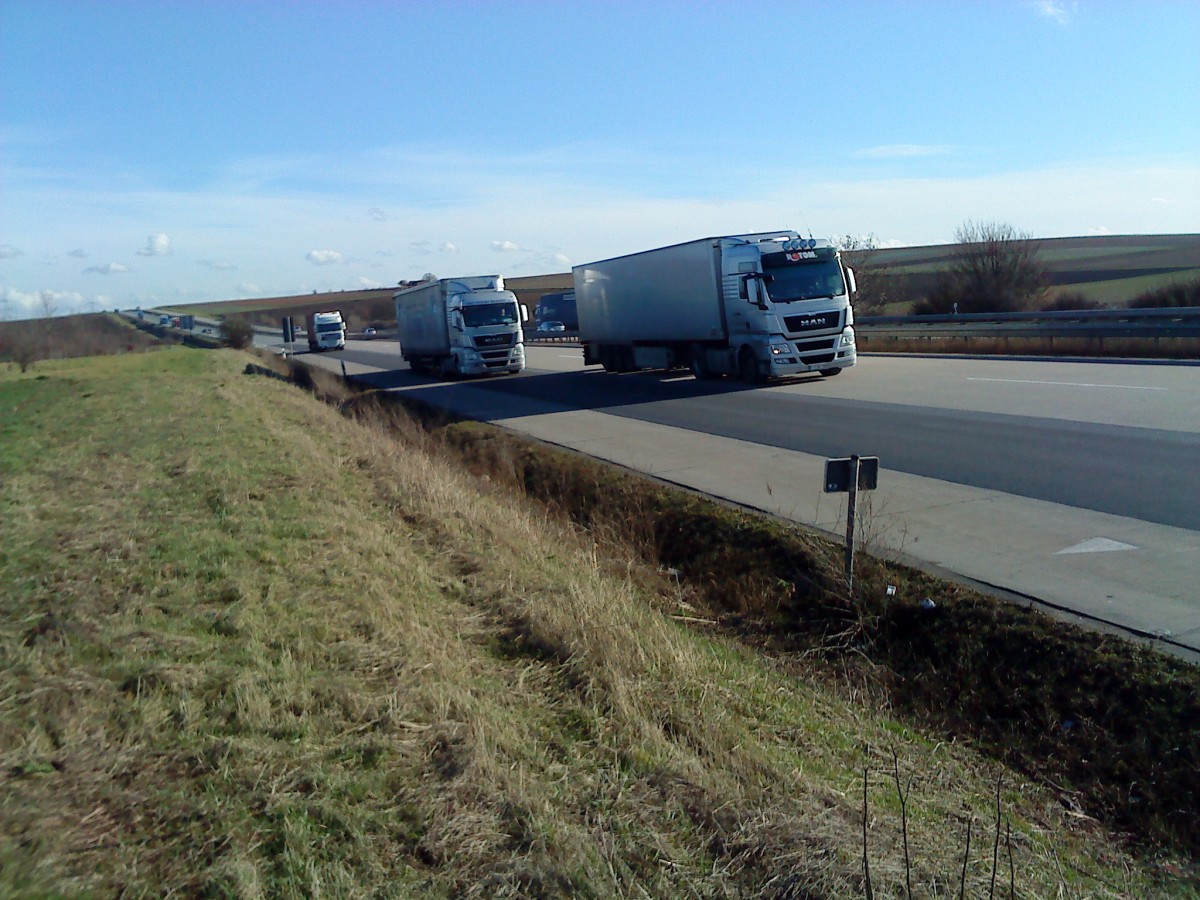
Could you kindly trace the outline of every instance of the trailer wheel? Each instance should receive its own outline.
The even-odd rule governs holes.
[[[751,384],[759,384],[764,380],[761,373],[757,359],[752,349],[748,346],[744,346],[740,352],[738,369],[740,379],[744,382]]]
[[[704,349],[698,346],[693,346],[690,351],[689,369],[694,378],[701,381],[714,379],[715,375],[707,366],[704,359]]]

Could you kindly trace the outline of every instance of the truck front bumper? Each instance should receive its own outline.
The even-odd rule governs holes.
[[[460,359],[460,370],[463,375],[471,376],[492,374],[515,373],[522,371],[525,366],[525,359],[522,346],[518,345],[502,353],[487,350],[464,354]]]
[[[816,371],[846,368],[856,364],[856,349],[853,329],[849,327],[839,334],[830,336],[806,338],[798,340],[773,339],[769,347],[770,377],[784,377]]]

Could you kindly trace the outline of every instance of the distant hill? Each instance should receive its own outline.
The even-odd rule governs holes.
[[[1200,234],[1103,236],[1034,239],[1039,246],[1039,258],[1046,267],[1052,297],[1069,291],[1108,307],[1122,307],[1142,292],[1200,279]],[[957,244],[945,244],[865,251],[858,257],[865,274],[875,270],[893,282],[893,300],[886,311],[901,314],[904,307],[927,295],[939,271],[949,264]]]
[[[1048,271],[1051,297],[1068,291],[1105,306],[1120,307],[1144,291],[1200,279],[1200,234],[1167,235],[1098,236],[1038,239],[1040,257]],[[179,310],[207,316],[241,314],[258,323],[273,323],[285,314],[300,318],[309,312],[334,308],[342,310],[353,330],[367,325],[386,326],[395,321],[391,297],[395,287],[224,301],[189,306]],[[864,277],[884,277],[892,281],[894,301],[887,307],[887,312],[902,313],[930,290],[938,271],[948,265],[956,245],[944,244],[858,252],[858,264]],[[505,277],[505,284],[530,311],[531,316],[542,294],[572,289],[571,272],[538,275]]]

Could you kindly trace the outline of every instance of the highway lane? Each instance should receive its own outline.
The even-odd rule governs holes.
[[[1195,421],[1200,407],[1200,369],[1154,373],[1163,384],[1131,384],[1130,367],[1089,364],[1086,372],[1062,363],[1048,375],[1044,363],[981,361],[978,375],[961,375],[962,360],[947,377],[945,361],[909,359],[881,374],[872,359],[834,379],[801,379],[779,387],[751,388],[730,381],[698,382],[686,376],[657,373],[614,375],[581,366],[564,347],[530,348],[531,367],[519,376],[473,381],[476,392],[495,395],[497,415],[512,417],[512,399],[527,401],[524,413],[561,405],[826,457],[874,454],[888,470],[1200,532],[1200,429]],[[392,380],[415,389],[440,382],[404,371],[393,342],[386,346],[353,344],[339,357],[374,368],[392,370]],[[942,406],[926,405],[920,389],[904,390],[904,402],[865,399],[852,395],[890,396],[875,383],[878,377],[894,378],[896,371],[911,373],[900,384],[936,383],[925,392],[941,399]],[[967,398],[1030,407],[1038,415],[975,411],[962,400]],[[1115,424],[1122,417],[1154,422],[1158,427]],[[1046,409],[1047,395],[1055,389],[1067,392]],[[1010,389],[1024,385],[1025,400],[1014,400]],[[1098,388],[1109,388],[1116,400],[1095,397]],[[1070,392],[1091,389],[1086,402]],[[1189,394],[1187,380],[1198,383]],[[1167,410],[1155,415],[1156,404]]]

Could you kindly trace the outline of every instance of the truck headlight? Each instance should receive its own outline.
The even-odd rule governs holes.
[[[785,341],[772,341],[769,348],[772,355],[778,356],[792,352],[791,351],[791,346]]]
[[[843,330],[842,337],[842,344],[845,346],[853,346],[855,343],[855,335],[852,327],[848,327]]]

